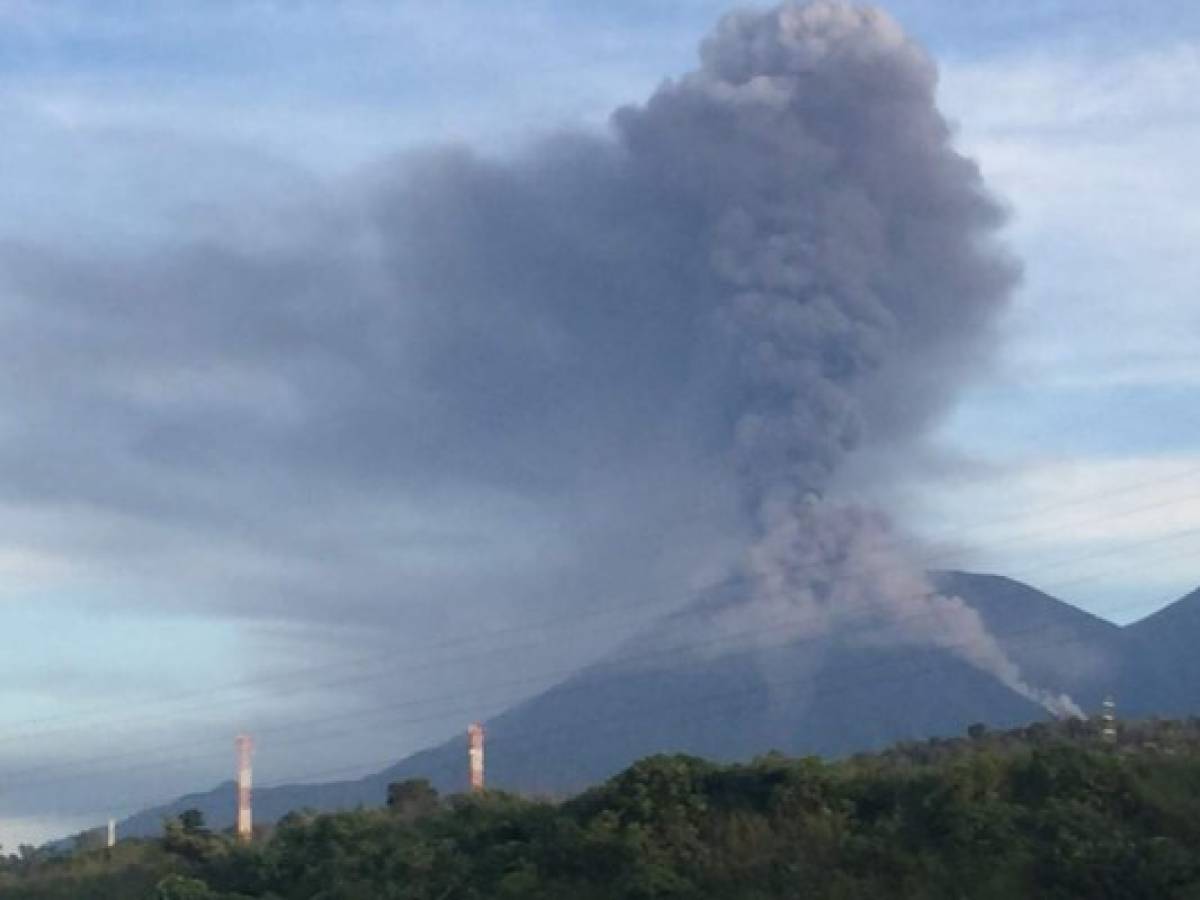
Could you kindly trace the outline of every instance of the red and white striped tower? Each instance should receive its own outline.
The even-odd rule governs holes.
[[[472,723],[468,729],[469,784],[471,791],[476,792],[484,790],[484,742],[485,732],[483,726],[478,723]]]
[[[235,743],[237,755],[237,799],[236,834],[239,841],[246,842],[251,841],[253,828],[251,799],[252,779],[252,766],[251,761],[254,747],[252,737],[244,734],[236,736]]]

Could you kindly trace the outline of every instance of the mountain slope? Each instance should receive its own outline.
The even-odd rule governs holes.
[[[1124,629],[1130,639],[1130,654],[1142,661],[1157,687],[1153,712],[1162,715],[1195,714],[1200,706],[1200,655],[1196,652],[1200,643],[1200,588]],[[1122,697],[1122,708],[1127,704]]]
[[[1144,676],[1127,651],[1128,638],[1120,627],[1009,577],[952,571],[931,573],[934,585],[944,594],[959,596],[978,612],[989,630],[1030,683],[1057,692],[1066,692],[1084,709],[1097,709],[1105,694],[1118,693],[1128,697],[1133,684]]]
[[[654,753],[683,751],[721,760],[746,759],[773,749],[789,753],[834,756],[878,748],[898,740],[957,734],[976,721],[1002,727],[1046,716],[1045,710],[946,650],[930,647],[876,647],[857,644],[853,634],[834,634],[817,639],[735,640],[712,630],[710,612],[731,597],[712,596],[668,618],[626,648],[488,722],[487,769],[491,786],[562,795],[607,777],[637,759]],[[1089,705],[1125,675],[1121,629],[1010,579],[955,572],[934,575],[939,587],[973,605],[1034,683],[1053,691],[1077,691]],[[465,742],[457,737],[368,778],[327,784],[287,786],[256,791],[255,820],[271,821],[297,808],[335,809],[383,803],[389,781],[425,776],[444,791],[465,789]],[[186,797],[122,822],[123,835],[157,832],[163,819],[190,807],[200,808],[215,827],[227,827],[232,821],[233,785],[226,784],[209,793]],[[736,584],[718,589],[737,594]]]
[[[668,668],[596,669],[560,684],[488,722],[487,769],[490,786],[562,796],[615,773],[632,761],[655,753],[684,751],[722,760],[748,759],[773,749],[792,754],[838,755],[883,747],[896,740],[962,733],[969,724],[982,720],[1001,727],[1045,716],[1045,711],[967,664],[938,650],[848,650],[839,653],[798,690],[792,690],[786,650],[781,650],[772,677],[765,677],[761,658],[750,651]],[[414,777],[429,778],[441,791],[465,790],[465,741],[457,737],[372,776],[355,781],[262,789],[255,793],[256,821],[272,821],[298,808],[343,809],[383,803],[388,782]],[[201,809],[212,826],[224,828],[233,823],[234,787],[228,782],[208,794],[192,795],[129,819],[120,826],[124,835],[157,833],[164,818],[194,807]]]

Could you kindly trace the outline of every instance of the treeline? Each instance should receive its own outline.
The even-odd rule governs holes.
[[[283,900],[438,900],[672,898],[763,900],[770,898],[973,898],[1200,898],[1200,723],[1194,720],[1122,725],[1117,742],[1108,742],[1096,722],[1047,723],[1000,734],[975,726],[968,737],[908,744],[834,763],[769,755],[746,765],[718,765],[682,755],[645,759],[603,785],[560,804],[495,792],[441,799],[425,781],[391,785],[387,808],[326,815],[294,813],[248,846],[207,830],[194,812],[169,823],[162,838],[56,856],[27,851],[0,864],[0,898],[119,900],[231,900],[256,897]]]

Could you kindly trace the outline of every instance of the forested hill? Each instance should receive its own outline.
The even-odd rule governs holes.
[[[113,850],[82,851],[61,859],[9,858],[0,872],[0,898],[89,898],[93,900],[283,898],[433,900],[675,898],[767,900],[771,898],[1200,898],[1200,720],[1123,725],[1116,743],[1106,742],[1097,722],[1067,722],[993,734],[976,727],[964,738],[907,744],[834,763],[769,755],[746,765],[718,766],[690,756],[648,757],[599,787],[559,804],[500,793],[439,798],[424,781],[391,785],[389,808],[322,815],[293,814],[247,847],[207,831],[194,814],[172,824],[161,839],[123,842]]]

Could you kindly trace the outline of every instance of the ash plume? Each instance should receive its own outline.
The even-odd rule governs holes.
[[[860,444],[893,433],[917,435],[966,375],[1017,276],[1013,265],[989,242],[1002,211],[984,191],[976,165],[956,153],[935,102],[936,69],[883,12],[827,2],[728,16],[703,47],[701,69],[660,89],[644,107],[621,110],[615,121],[634,170],[705,224],[702,235],[715,303],[712,317],[736,362],[737,410],[732,423],[733,453],[753,520],[754,537],[745,566],[755,606],[794,612],[805,631],[834,627],[872,612],[879,618],[871,639],[941,645],[1056,714],[1078,714],[1072,701],[1028,685],[975,613],[956,598],[938,596],[918,568],[894,549],[883,517],[823,500],[838,464]]]
[[[1070,701],[1029,686],[976,615],[958,599],[938,596],[917,565],[901,556],[881,516],[840,505],[830,493],[831,478],[850,452],[872,442],[898,447],[918,438],[983,364],[994,341],[992,328],[1018,277],[1018,268],[994,241],[1004,211],[985,189],[977,165],[954,150],[951,130],[935,105],[936,67],[884,12],[821,1],[727,16],[703,44],[699,69],[662,85],[645,103],[617,110],[609,137],[562,134],[516,161],[490,162],[463,151],[432,154],[392,187],[380,214],[391,268],[404,296],[424,298],[405,313],[418,340],[411,348],[447,410],[503,424],[501,440],[486,436],[491,466],[505,460],[511,434],[529,428],[510,464],[541,460],[539,474],[573,478],[598,447],[624,458],[630,470],[664,471],[681,448],[668,435],[686,434],[693,453],[726,466],[738,485],[750,543],[740,567],[749,595],[732,616],[791,613],[797,632],[850,626],[866,611],[874,615],[876,639],[941,646],[1056,713],[1076,711]]]
[[[940,646],[1056,712],[1073,707],[1027,683],[977,617],[956,598],[938,596],[877,513],[840,502],[833,476],[860,447],[905,453],[987,363],[995,324],[1019,274],[994,237],[1004,217],[935,105],[936,66],[883,12],[823,1],[727,16],[703,45],[697,70],[661,85],[646,102],[617,110],[606,133],[562,132],[501,160],[446,146],[384,162],[288,208],[263,246],[219,238],[164,247],[144,258],[95,259],[0,245],[0,354],[18,375],[0,384],[0,397],[18,429],[1,446],[0,534],[40,553],[140,577],[154,590],[109,592],[133,602],[207,605],[224,615],[303,624],[325,641],[329,624],[355,629],[355,640],[389,640],[420,620],[450,629],[486,614],[505,622],[567,604],[592,606],[611,596],[675,596],[701,562],[737,568],[744,598],[724,612],[748,622],[784,616],[793,634],[853,629],[867,615],[862,640]]]

